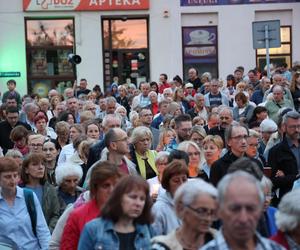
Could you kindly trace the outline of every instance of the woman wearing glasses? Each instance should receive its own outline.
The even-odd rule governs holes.
[[[177,217],[183,222],[178,228],[167,235],[154,237],[152,240],[152,250],[164,250],[171,249],[175,250],[192,249],[199,249],[208,242],[214,238],[214,230],[210,227],[212,223],[216,218],[217,201],[216,201],[218,193],[216,189],[210,184],[198,179],[195,179],[185,183],[180,187],[178,189],[175,194],[174,200]]]

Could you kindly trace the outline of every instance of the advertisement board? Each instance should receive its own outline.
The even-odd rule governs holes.
[[[181,2],[180,1],[181,6],[202,6],[221,5],[227,5],[246,4],[261,4],[280,3],[287,3],[300,2],[300,0],[180,0]]]

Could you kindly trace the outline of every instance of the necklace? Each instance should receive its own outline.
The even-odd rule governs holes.
[[[185,240],[181,235],[179,231],[176,232],[176,237],[183,248],[185,250],[196,250],[200,247],[195,245],[195,244],[187,242]]]

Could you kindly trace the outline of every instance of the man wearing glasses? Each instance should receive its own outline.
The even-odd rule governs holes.
[[[272,174],[271,178],[275,189],[278,189],[279,192],[276,192],[279,202],[283,195],[291,190],[293,186],[294,181],[300,177],[300,144],[299,140],[300,136],[300,114],[295,111],[290,111],[283,116],[283,125],[284,135],[283,140],[272,148],[270,150],[268,158],[268,162],[272,169]]]
[[[230,165],[238,159],[244,156],[247,150],[247,139],[249,135],[249,131],[246,127],[239,125],[230,125],[226,130],[225,135],[225,139],[228,151],[225,155],[218,160],[212,164],[211,168],[210,177],[210,181],[216,186],[223,176],[227,174],[227,171]]]
[[[218,216],[222,222],[221,230],[217,233],[216,237],[202,248],[202,250],[214,250],[245,249],[284,250],[284,248],[272,241],[261,236],[256,230],[259,219],[263,211],[264,199],[265,201],[261,183],[249,174],[243,171],[237,171],[226,176],[219,182],[218,189],[218,202],[219,200]]]

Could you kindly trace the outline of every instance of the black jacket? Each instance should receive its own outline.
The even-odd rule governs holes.
[[[282,141],[270,149],[268,157],[268,163],[272,170],[271,175],[271,179],[273,183],[275,189],[279,188],[279,200],[286,193],[290,191],[293,187],[293,183],[296,179],[296,175],[298,174],[297,160],[292,152],[289,147],[286,136]],[[285,175],[281,177],[275,177],[278,170],[281,170]]]
[[[96,161],[100,160],[102,151],[105,147],[105,144],[103,139],[95,144],[90,148],[89,153],[86,169],[87,171]]]

